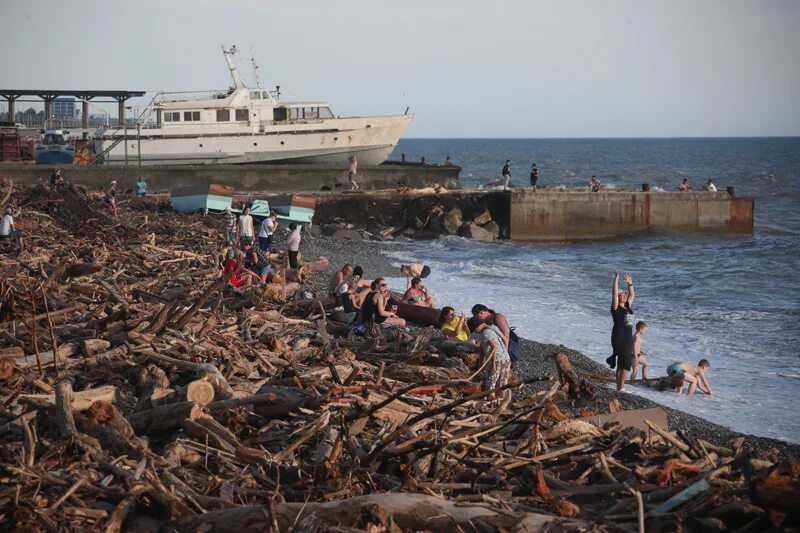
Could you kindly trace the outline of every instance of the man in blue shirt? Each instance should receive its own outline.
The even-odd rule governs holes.
[[[135,184],[135,195],[142,196],[146,195],[147,187],[147,183],[145,180],[145,178],[140,176]]]

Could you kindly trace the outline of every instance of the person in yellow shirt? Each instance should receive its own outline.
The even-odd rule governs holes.
[[[464,314],[463,311],[460,316],[456,316],[454,308],[447,306],[442,309],[439,320],[440,327],[445,335],[450,338],[461,341],[467,341],[469,334]]]

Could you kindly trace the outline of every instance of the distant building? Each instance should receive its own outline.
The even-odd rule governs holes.
[[[60,97],[53,100],[53,110],[52,112],[55,119],[63,120],[72,119],[76,116],[75,98],[71,97]]]

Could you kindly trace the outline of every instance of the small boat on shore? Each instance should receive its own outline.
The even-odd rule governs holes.
[[[279,221],[283,221],[287,223],[293,222],[299,225],[304,226],[311,225],[316,206],[316,198],[312,196],[294,195],[284,195],[282,196],[270,197],[269,204],[276,213]]]
[[[227,208],[231,207],[234,193],[234,189],[228,186],[215,184],[205,184],[182,187],[171,190],[170,197],[171,204],[174,210],[181,213],[194,213],[204,211],[222,212]]]

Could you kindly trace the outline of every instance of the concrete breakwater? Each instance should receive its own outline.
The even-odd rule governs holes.
[[[350,184],[347,169],[337,166],[305,165],[186,165],[164,166],[112,166],[93,165],[89,166],[66,166],[62,170],[67,181],[95,190],[108,185],[111,180],[117,180],[120,190],[132,189],[139,176],[144,176],[150,184],[150,190],[167,191],[177,187],[209,183],[223,184],[233,186],[237,192],[289,192],[331,190],[350,190]],[[372,166],[359,166],[357,180],[362,189],[368,190],[409,187],[422,187],[436,182],[447,188],[459,188],[460,166],[448,166],[412,164],[385,164]],[[33,185],[47,182],[56,167],[48,165],[5,163],[0,166],[0,177],[20,185]]]
[[[500,237],[519,241],[548,242],[571,241],[618,237],[645,231],[672,231],[729,234],[751,234],[753,230],[754,199],[750,198],[736,198],[726,193],[688,193],[613,191],[594,193],[582,191],[501,191],[459,190],[435,194],[400,194],[384,191],[365,194],[319,194],[315,223],[324,224],[343,220],[377,233],[386,227],[407,228],[407,232],[427,234],[455,234],[488,240]]]

